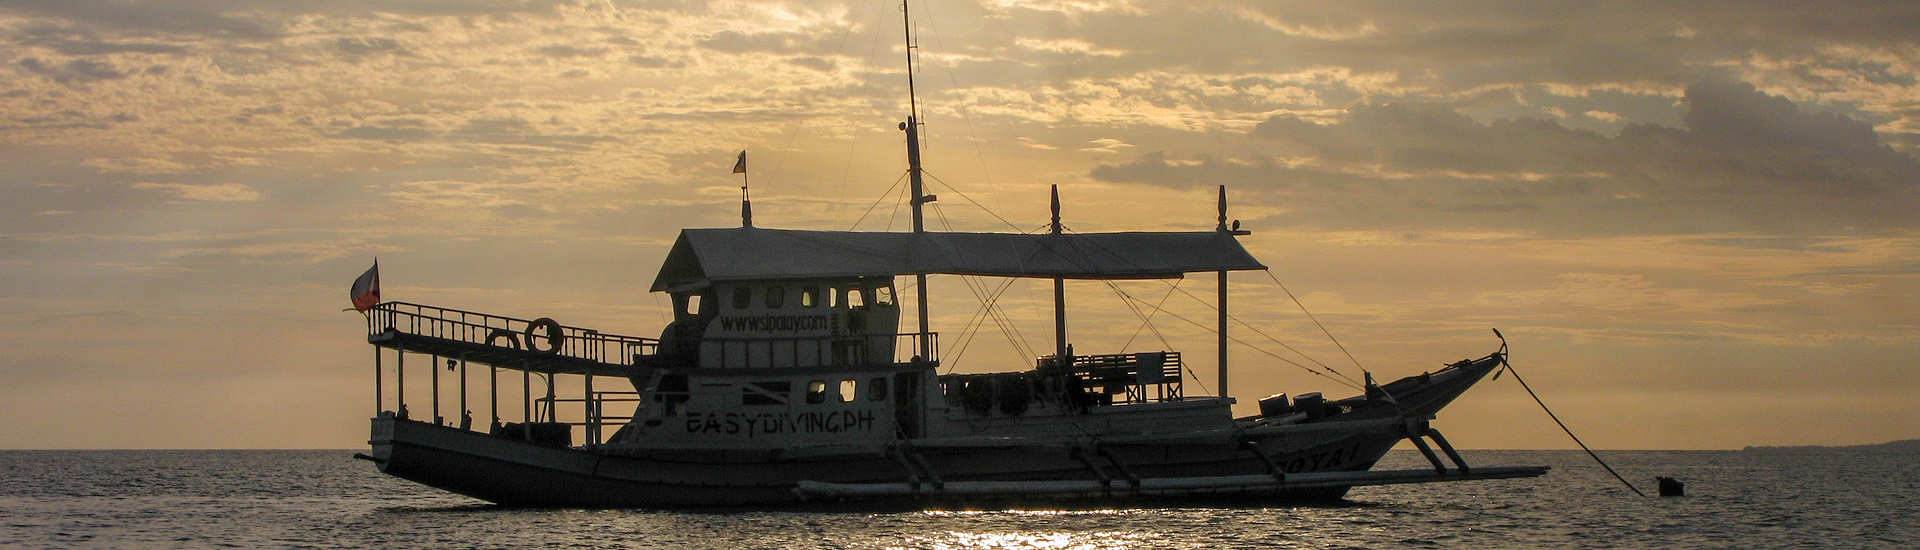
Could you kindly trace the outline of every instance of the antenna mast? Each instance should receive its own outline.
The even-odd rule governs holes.
[[[918,131],[917,97],[913,79],[913,63],[914,51],[917,47],[913,38],[908,0],[902,0],[903,32],[906,45],[907,74],[909,87],[910,116],[899,128],[905,132],[908,152],[912,227],[914,233],[924,233],[923,204],[936,199],[924,193]],[[931,357],[931,343],[929,333],[927,276],[923,273],[915,273],[919,337],[918,353],[921,358]]]

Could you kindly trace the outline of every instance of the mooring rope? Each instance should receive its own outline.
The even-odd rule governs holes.
[[[1517,372],[1508,360],[1506,355],[1502,355],[1502,362],[1506,369],[1542,408],[1577,445],[1614,477],[1639,496],[1645,499],[1646,495],[1607,464],[1575,435],[1565,423],[1560,420],[1531,388]]]

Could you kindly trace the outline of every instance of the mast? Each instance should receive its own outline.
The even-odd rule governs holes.
[[[908,1],[902,0],[903,31],[906,47],[907,74],[909,87],[910,115],[901,128],[906,134],[911,200],[911,213],[912,229],[915,234],[924,233],[923,204],[933,199],[924,193],[918,133],[917,97],[913,79],[913,54],[916,47],[913,39]],[[931,357],[929,333],[927,277],[924,273],[915,273],[919,337],[918,355],[922,358]]]
[[[1229,398],[1228,385],[1228,309],[1227,296],[1228,270],[1219,270],[1217,274],[1218,316],[1217,339],[1219,395],[1223,398]],[[1227,202],[1225,185],[1219,185],[1218,190],[1218,231],[1232,234],[1227,221]]]
[[[1056,343],[1055,358],[1064,366],[1071,366],[1071,360],[1068,356],[1068,349],[1065,314],[1064,286],[1062,277],[1053,277],[1054,317]],[[1050,232],[1054,235],[1062,234],[1062,229],[1060,213],[1061,209],[1057,185],[1052,185],[1050,189],[1051,195],[1051,217]]]

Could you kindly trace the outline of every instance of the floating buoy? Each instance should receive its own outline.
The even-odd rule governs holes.
[[[1684,483],[1675,478],[1663,476],[1657,476],[1656,479],[1658,483],[1658,492],[1661,497],[1684,497]]]

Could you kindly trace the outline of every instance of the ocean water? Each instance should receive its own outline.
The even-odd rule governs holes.
[[[211,547],[416,548],[463,547],[810,548],[1650,548],[1920,548],[1920,459],[1913,453],[1832,450],[1765,452],[1604,452],[1601,456],[1651,495],[1654,474],[1684,479],[1689,497],[1637,498],[1578,451],[1467,451],[1469,465],[1549,465],[1555,469],[1543,478],[1354,489],[1343,503],[1320,505],[965,511],[850,511],[758,510],[698,511],[503,509],[378,474],[370,463],[351,459],[355,451],[0,451],[0,547]],[[1425,461],[1416,453],[1395,451],[1382,467],[1422,467]]]

